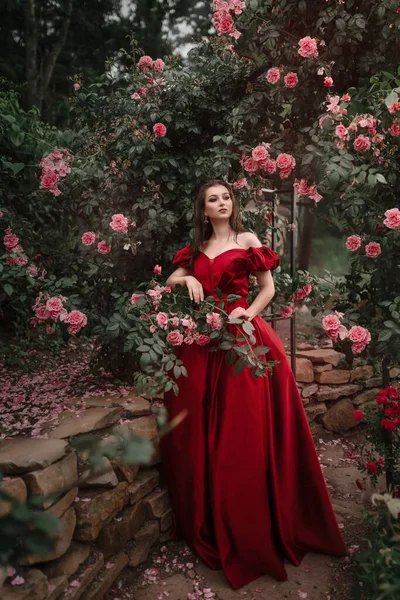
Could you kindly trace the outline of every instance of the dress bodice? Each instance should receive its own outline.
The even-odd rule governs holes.
[[[212,295],[217,298],[216,291],[218,287],[224,296],[235,293],[245,299],[248,294],[249,282],[249,274],[276,269],[280,265],[280,260],[277,254],[267,247],[234,248],[221,253],[212,259],[202,252],[196,256],[191,267],[192,249],[191,245],[177,251],[172,264],[192,270],[194,276],[202,285],[206,296]]]

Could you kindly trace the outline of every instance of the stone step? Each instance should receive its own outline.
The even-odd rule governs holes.
[[[48,434],[51,439],[61,439],[75,436],[103,429],[111,426],[115,424],[119,421],[122,411],[121,407],[112,408],[96,407],[84,410],[77,414],[72,413],[68,411],[60,414],[58,421],[57,426],[52,428],[48,426],[44,428],[44,432]]]
[[[103,600],[105,597],[108,591],[117,579],[119,575],[128,562],[128,557],[124,552],[120,552],[117,556],[111,557],[92,582],[86,589],[81,597],[81,600]]]
[[[0,469],[5,475],[12,474],[19,474],[33,471],[47,467],[64,456],[66,452],[67,444],[64,440],[37,438],[13,437],[12,439],[0,441]]]
[[[91,552],[88,558],[79,568],[77,572],[75,572],[73,576],[69,578],[67,585],[57,599],[58,600],[79,600],[94,580],[103,567],[104,563],[104,556],[99,550],[94,548]]]

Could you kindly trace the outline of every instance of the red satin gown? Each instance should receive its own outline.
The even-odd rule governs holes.
[[[287,579],[284,563],[285,558],[297,566],[308,551],[340,556],[347,552],[334,514],[301,399],[283,346],[277,334],[260,316],[251,320],[255,327],[256,344],[270,347],[266,359],[281,361],[268,377],[254,379],[249,368],[235,376],[232,367],[225,365],[225,351],[211,352],[194,344],[180,347],[178,353],[188,371],[188,378],[180,377],[178,398],[171,392],[165,394],[165,404],[171,418],[185,408],[190,411],[186,419],[161,441],[161,453],[174,516],[173,538],[183,538],[212,570],[223,570],[232,587],[236,589],[266,574],[280,581]],[[237,306],[247,307],[248,274],[275,269],[280,263],[276,253],[265,247],[245,249],[231,249],[210,260],[203,252],[195,258],[193,274],[202,284],[206,295],[216,296],[217,286],[224,295],[237,294],[242,298],[229,306],[228,313]],[[191,246],[177,252],[172,264],[189,268]]]

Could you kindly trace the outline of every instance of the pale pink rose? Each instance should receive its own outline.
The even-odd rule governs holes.
[[[147,55],[140,57],[137,67],[141,69],[152,68],[153,64],[153,61],[151,57]]]
[[[280,311],[280,315],[285,318],[287,318],[291,317],[296,310],[296,309],[293,303],[289,303],[285,308],[281,308]]]
[[[352,349],[353,353],[359,353],[363,351],[365,347],[371,340],[371,335],[369,331],[365,328],[357,325],[352,327],[349,331],[347,338],[354,342]]]
[[[400,121],[393,121],[390,128],[390,133],[393,137],[397,137],[400,136]]]
[[[202,346],[204,346],[210,343],[211,339],[210,337],[204,334],[195,334],[194,338],[197,345]]]
[[[96,238],[96,234],[93,232],[86,232],[82,235],[81,239],[82,243],[87,246],[89,246],[93,244],[95,242]]]
[[[192,345],[193,344],[195,340],[194,341],[194,337],[189,335],[184,338],[184,343],[188,345]]]
[[[348,237],[346,241],[346,248],[353,252],[358,250],[361,247],[362,243],[361,237],[357,235],[353,235]]]
[[[54,190],[59,180],[59,176],[56,172],[52,171],[46,171],[43,175],[41,179],[40,186],[40,188],[45,190],[48,191]]]
[[[375,242],[371,242],[365,246],[365,251],[367,256],[371,258],[375,258],[381,254],[381,247],[379,243]]]
[[[166,126],[161,123],[157,123],[153,126],[153,130],[157,137],[160,138],[164,137],[166,135],[167,131],[167,130]]]
[[[332,77],[328,77],[330,76],[326,77],[325,76],[324,82],[324,86],[328,87],[332,87],[334,83]]]
[[[279,169],[284,169],[284,170],[288,169],[293,170],[296,165],[296,162],[293,156],[289,154],[283,153],[282,153],[277,156],[276,163]]]
[[[26,271],[27,275],[34,278],[35,277],[37,277],[38,273],[38,271],[37,266],[33,263],[32,263],[27,267]]]
[[[107,246],[106,242],[104,240],[100,242],[99,242],[97,246],[98,250],[99,253],[104,254],[108,254],[111,250],[111,244]]]
[[[340,103],[340,96],[336,95],[337,96],[327,96],[327,111],[336,114],[336,113],[340,112],[339,101]]]
[[[342,124],[340,124],[336,127],[335,131],[336,135],[340,140],[344,140],[348,139],[348,131],[346,127]]]
[[[81,87],[82,86],[78,83],[74,83],[74,87],[73,85],[75,91],[79,91],[79,90]]]
[[[279,173],[280,178],[283,180],[285,180],[290,177],[291,173],[292,173],[292,169],[288,168],[286,169],[281,169]]]
[[[69,324],[68,332],[71,334],[75,334],[81,330],[87,323],[87,318],[85,314],[78,310],[72,310],[64,320],[65,323]]]
[[[364,128],[368,128],[375,127],[377,123],[376,119],[375,119],[371,116],[366,115],[360,119],[359,118],[359,123],[360,127]]]
[[[215,312],[206,315],[206,321],[213,331],[217,330],[221,330],[223,327],[223,322],[220,314]]]
[[[153,270],[154,273],[158,275],[161,274],[162,270],[162,267],[159,265],[155,265],[154,269]]]
[[[400,111],[400,102],[398,101],[394,101],[389,107],[388,105],[388,109],[391,114],[395,114],[396,112]]]
[[[21,585],[25,583],[25,579],[21,576],[17,576],[10,582],[12,586],[19,585]]]
[[[303,289],[306,295],[308,296],[311,292],[313,288],[313,286],[311,284],[307,283],[303,286]]]
[[[11,252],[14,253],[22,253],[24,252],[22,246],[19,244],[17,244],[17,245],[13,247]]]
[[[155,325],[151,325],[149,328],[150,333],[155,333],[157,331],[157,327]]]
[[[266,74],[266,78],[268,82],[269,83],[274,84],[278,82],[281,76],[279,68],[273,67],[268,70]]]
[[[398,230],[400,230],[400,210],[397,208],[393,208],[388,210],[385,212],[385,217],[386,217],[383,223],[387,227],[391,229]]]
[[[252,157],[255,161],[259,162],[267,159],[269,155],[267,150],[264,145],[259,145],[253,149],[252,152]]]
[[[309,196],[308,197],[312,199],[317,203],[323,198],[321,194],[315,189],[313,189],[309,194]]]
[[[8,229],[7,228],[8,233],[6,233],[3,239],[4,245],[7,252],[11,252],[16,245],[17,247],[19,240],[19,238]]]
[[[64,177],[71,172],[71,167],[64,161],[60,161],[56,166],[55,171],[62,177]]]
[[[232,18],[229,14],[225,13],[220,19],[218,23],[218,31],[219,35],[221,35],[225,33],[228,34],[232,32],[234,26],[234,22]]]
[[[366,344],[361,342],[357,343],[353,343],[352,347],[352,351],[354,354],[358,354],[364,351]]]
[[[359,135],[354,141],[353,145],[354,149],[358,151],[365,152],[369,150],[371,146],[371,141],[368,137],[363,135]]]
[[[343,102],[347,102],[351,101],[351,96],[348,94],[344,94],[341,99]]]
[[[293,186],[299,196],[308,196],[308,195],[312,190],[311,186],[308,186],[308,185],[305,179],[300,179],[302,180],[295,179]]]
[[[130,97],[132,99],[136,100],[140,100],[140,95],[136,92],[137,93],[133,93]]]
[[[127,218],[122,214],[114,214],[110,223],[109,224],[112,229],[117,232],[122,233],[127,233],[128,225],[128,218]]]
[[[57,318],[63,306],[62,300],[61,299],[57,297],[53,297],[53,298],[48,299],[46,303],[46,308],[50,313],[53,318]]]
[[[178,330],[173,330],[168,333],[167,337],[167,341],[173,345],[174,346],[178,346],[182,345],[184,338],[183,334]]]
[[[252,158],[248,158],[243,164],[243,166],[244,170],[250,174],[253,174],[258,170],[259,166],[258,162],[256,161]]]
[[[322,326],[325,331],[337,331],[341,325],[341,324],[340,320],[338,316],[334,314],[329,314],[322,319]]]
[[[159,58],[155,60],[153,64],[153,69],[158,72],[161,73],[163,72],[165,65],[164,61],[160,58]]]
[[[138,93],[139,96],[145,96],[146,94],[146,89],[144,88],[139,88],[137,93]]]
[[[276,161],[271,159],[269,159],[268,161],[267,159],[267,164],[266,166],[268,173],[273,174],[275,173],[277,168]]]
[[[236,189],[240,189],[244,187],[248,187],[247,179],[245,178],[241,178],[240,180],[236,181],[233,185],[234,188]]]
[[[158,325],[161,329],[167,329],[168,325],[168,320],[169,322],[168,315],[164,312],[159,312],[156,316],[156,321]]]
[[[297,74],[293,72],[289,72],[284,78],[284,82],[286,87],[288,88],[292,88],[296,87],[299,81],[298,78]]]
[[[26,257],[18,256],[18,257],[11,258],[13,257],[8,257],[7,256],[6,261],[9,266],[24,266],[28,263],[28,259]]]
[[[144,294],[139,294],[135,293],[131,295],[130,302],[133,305],[135,305],[137,302],[139,298],[144,296]]]
[[[307,295],[305,291],[301,288],[292,294],[292,300],[295,301],[302,301],[306,296]]]
[[[43,322],[47,320],[51,317],[50,313],[44,305],[39,305],[35,310],[35,315],[39,322]]]
[[[310,37],[311,36],[307,36],[301,39],[300,39],[298,43],[299,47],[298,54],[303,57],[308,58],[314,58],[318,57],[317,42],[315,39]]]
[[[179,317],[175,316],[171,318],[170,319],[170,323],[171,323],[173,327],[178,327],[180,325],[180,321]]]

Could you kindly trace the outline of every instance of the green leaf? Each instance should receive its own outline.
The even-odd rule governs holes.
[[[12,285],[7,283],[5,284],[4,285],[4,290],[8,296],[11,296],[14,290]]]
[[[242,327],[246,334],[251,335],[254,329],[254,325],[249,321],[245,321],[242,326]]]
[[[60,520],[51,513],[40,512],[42,513],[36,513],[34,521],[36,528],[42,531],[47,533],[52,534],[56,533],[60,531],[62,525]]]
[[[393,104],[393,103],[398,101],[398,95],[396,92],[392,91],[391,91],[389,95],[385,98],[385,103],[387,107],[388,107]]]
[[[175,365],[173,371],[173,372],[175,379],[178,379],[181,374],[181,368],[177,365]]]
[[[266,346],[259,346],[253,349],[256,354],[265,354],[269,352],[270,348]]]
[[[241,373],[245,369],[247,365],[247,361],[245,357],[240,357],[242,358],[239,358],[234,367],[234,375],[237,375]]]
[[[137,349],[138,352],[148,352],[150,349],[150,347],[146,345],[140,345]]]
[[[134,436],[125,444],[121,459],[123,463],[134,464],[148,463],[151,459],[154,451],[153,443],[148,439],[137,436]]]
[[[387,184],[387,180],[385,178],[381,173],[377,173],[375,176],[377,180],[378,181],[384,184]]]
[[[230,350],[229,350],[225,356],[225,361],[228,366],[232,366],[234,363],[236,359],[236,354],[234,350],[232,349]]]

